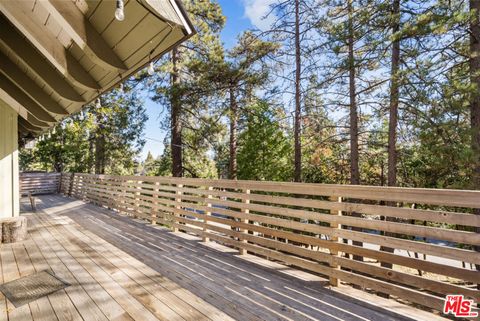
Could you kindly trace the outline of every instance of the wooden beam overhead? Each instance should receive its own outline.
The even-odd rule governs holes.
[[[31,9],[31,1],[0,1],[0,9],[3,13],[15,26],[56,69],[69,80],[76,85],[86,89],[100,89],[101,87],[96,81],[80,64],[50,31],[43,25],[36,22]]]
[[[22,118],[18,118],[18,124],[25,128],[29,131],[37,132],[38,133],[43,131],[43,129],[39,127],[33,125],[24,119]]]
[[[0,74],[0,87],[2,90],[2,100],[4,95],[8,98],[10,104],[12,101],[16,101],[15,105],[19,105],[24,107],[27,111],[40,121],[52,123],[56,122],[56,119],[54,118],[39,105],[27,95],[19,88],[6,77],[2,74]]]
[[[18,30],[11,25],[6,17],[0,14],[0,41],[7,47],[15,53],[16,57],[24,63],[40,78],[62,97],[68,100],[76,102],[85,102],[81,95],[57,72],[55,68],[48,63],[40,53],[36,51],[34,47],[24,38]]]
[[[28,129],[22,124],[23,123],[18,122],[18,129],[19,131],[22,135],[26,135],[32,131]]]
[[[29,113],[28,112],[26,120],[31,124],[38,127],[45,128],[49,128],[51,125],[45,122],[40,121],[33,116]]]
[[[68,115],[68,112],[60,105],[56,102],[39,86],[30,78],[15,64],[5,55],[0,51],[0,72],[2,73],[30,96],[43,107],[46,111],[60,115]]]
[[[39,3],[46,8],[59,24],[62,28],[72,39],[88,56],[94,63],[98,64],[107,69],[118,69],[122,71],[127,70],[126,66],[95,29],[73,1],[57,0],[40,0]],[[112,13],[116,5],[112,1]]]

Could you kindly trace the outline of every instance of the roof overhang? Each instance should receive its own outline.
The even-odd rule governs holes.
[[[22,136],[43,131],[69,115],[75,113],[102,93],[109,90],[113,87],[194,34],[194,29],[179,0],[124,0],[125,20],[117,21],[114,16],[116,1],[108,0],[0,0],[0,98],[17,111],[19,115],[19,129]]]

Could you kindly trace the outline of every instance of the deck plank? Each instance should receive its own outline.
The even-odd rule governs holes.
[[[6,244],[1,246],[0,253],[2,264],[2,268],[3,282],[9,282],[19,278],[20,276],[15,258],[10,244]],[[19,307],[15,307],[12,303],[7,300],[7,306],[8,320],[14,321],[19,320],[24,321],[33,320],[30,308],[28,304]]]
[[[0,321],[8,321],[8,303],[6,297],[0,291]],[[3,272],[4,262],[2,262],[1,253],[0,251],[0,283],[4,284],[3,276]]]
[[[53,252],[54,251],[42,251],[46,257],[45,258],[50,266],[50,267],[58,277],[70,284],[65,290],[65,291],[80,315],[88,316],[88,319],[94,321],[104,321],[108,320],[106,317],[70,272],[58,259]],[[41,247],[49,243],[49,239],[42,238],[37,238],[37,246]]]
[[[160,275],[155,271],[149,267],[141,263],[124,252],[113,246],[87,230],[75,229],[71,226],[67,227],[73,233],[83,233],[93,240],[103,245],[103,248],[94,247],[97,250],[114,263],[119,265],[128,264],[135,268],[139,272],[143,273],[147,277],[153,282],[159,284],[167,290],[183,303],[188,304],[210,318],[215,321],[228,321],[233,319],[229,317],[218,309],[208,304],[204,301],[190,292],[180,287],[168,279]],[[117,255],[113,259],[110,255],[112,253]],[[176,305],[180,305],[180,303],[176,301]]]
[[[83,288],[93,300],[100,310],[104,313],[108,320],[125,321],[132,321],[133,319],[92,277],[68,252],[60,251],[54,251],[50,248],[44,247],[42,245],[42,253],[50,252],[55,254],[53,255],[47,255],[48,260],[55,266],[59,264],[62,264],[67,267],[70,272],[74,275],[76,282],[80,283]],[[47,244],[43,240],[42,243]]]
[[[134,268],[133,264],[128,264],[119,257],[113,249],[113,247],[107,247],[108,243],[104,243],[100,245],[90,244],[96,242],[98,244],[98,240],[92,238],[82,233],[79,229],[75,229],[70,225],[63,227],[81,240],[86,238],[92,242],[82,244],[82,246],[88,247],[101,254],[104,259],[108,260],[112,265],[125,272],[132,280],[136,280],[143,288],[156,297],[164,302],[173,310],[187,320],[211,320],[211,310],[206,313],[202,313],[194,308],[185,301],[181,300],[168,289],[164,285],[165,282],[171,283],[170,281],[164,278],[153,277],[153,278],[143,273],[138,269]],[[225,315],[220,313],[218,320],[223,320],[227,321],[228,319]]]
[[[230,296],[221,296],[211,291],[198,282],[194,283],[189,279],[189,274],[181,275],[172,269],[166,269],[161,274],[178,283],[176,284],[172,282],[164,283],[171,290],[175,290],[178,296],[184,297],[185,301],[195,305],[196,309],[200,309],[208,316],[217,320],[226,320],[230,319],[226,314],[233,316],[237,319],[250,320],[262,320],[246,309],[240,307],[238,303],[234,301],[230,301]],[[198,299],[198,296],[193,295],[181,288],[179,284],[189,289],[195,289],[195,294],[202,293],[206,297],[202,297],[205,301]],[[122,251],[118,256],[132,262],[132,257],[128,254]],[[80,216],[86,213],[78,209],[74,212]],[[225,313],[220,313],[219,309],[213,308],[213,305],[220,307]],[[108,249],[112,251],[120,251],[115,247]],[[108,226],[108,228],[115,232],[116,228]],[[154,274],[158,275],[157,271],[150,269]],[[59,199],[52,199],[51,202],[54,203]],[[201,309],[198,305],[200,304],[204,306]],[[151,257],[153,252],[148,252]],[[77,228],[81,229],[82,228],[77,225]]]
[[[49,226],[44,225],[42,221],[42,227],[40,230],[43,237],[48,240],[55,252],[59,252],[66,251],[73,255],[81,266],[88,271],[95,280],[97,282],[123,307],[134,319],[150,321],[151,320],[157,320],[157,318],[152,314],[139,302],[134,298],[107,273],[101,268],[84,255],[82,249],[71,245],[65,240],[54,230]]]
[[[173,279],[186,278],[214,292],[220,296],[233,297],[238,306],[242,306],[263,319],[279,318],[274,312],[281,314],[283,318],[308,319],[331,319],[336,320],[337,315],[347,320],[392,320],[397,319],[387,313],[383,314],[341,299],[333,295],[324,300],[318,301],[310,299],[304,300],[315,305],[313,307],[303,301],[295,300],[296,293],[284,287],[285,282],[304,294],[305,288],[292,285],[292,277],[282,273],[274,273],[270,270],[259,268],[244,260],[237,260],[231,255],[225,255],[204,246],[195,245],[190,241],[165,231],[161,232],[144,224],[139,224],[128,218],[124,218],[115,214],[107,215],[110,211],[87,204],[80,212],[83,214],[70,217],[101,237],[106,238],[119,247],[126,250],[131,255],[135,253],[142,256],[143,261],[157,270]],[[219,256],[218,261],[229,260],[229,265],[242,266],[243,270],[256,271],[245,276],[253,280],[240,279],[237,274],[233,277],[227,265],[217,269],[205,262],[205,256]],[[264,282],[269,279],[269,287],[257,286],[257,283]],[[318,293],[307,292],[312,297],[318,297]],[[320,302],[325,302],[319,310],[318,306]],[[116,233],[109,233],[108,229],[113,229]],[[155,239],[149,237],[158,235],[162,235]],[[248,300],[253,297],[254,301]]]
[[[33,241],[29,239],[24,242],[24,244],[18,243],[12,245],[13,252],[15,256],[20,275],[20,277],[26,276],[37,272],[26,250],[25,244]],[[43,321],[58,320],[55,314],[52,306],[48,298],[49,297],[43,297],[28,304],[29,305],[32,315],[34,321]]]
[[[256,279],[246,281],[237,274],[232,278],[232,272],[226,272],[229,268],[215,266],[200,258],[205,256],[211,259],[216,252],[212,252],[208,247],[196,246],[192,252],[188,244],[180,243],[185,240],[174,236],[176,240],[169,239],[155,244],[155,248],[164,250],[156,254],[165,258],[163,253],[167,253],[170,257],[161,261],[161,266],[169,265],[168,260],[173,260],[169,268],[176,271],[186,269],[186,275],[192,278],[196,277],[199,282],[208,282],[205,277],[216,280],[218,292],[223,295],[227,294],[222,288],[231,284],[227,290],[239,289],[227,295],[239,296],[242,302],[251,307],[263,301],[263,308],[269,312],[268,316],[262,315],[263,318],[272,318],[272,314],[281,306],[283,317],[288,318],[302,319],[301,312],[307,312],[317,318],[324,320],[334,319],[338,316],[348,319],[364,320],[377,319],[387,320],[392,319],[374,312],[366,310],[348,302],[336,300],[335,305],[325,301],[321,309],[314,308],[301,302],[295,301],[292,297],[292,293],[279,294],[278,292],[289,292],[281,286],[290,278],[286,275],[274,275],[269,271],[253,268],[251,264],[244,267],[256,272],[249,275]],[[141,248],[135,242],[142,238],[148,241],[154,241],[147,236],[151,234],[145,230],[146,226],[139,226],[135,237],[135,227],[129,227],[127,236],[131,237],[130,241],[125,241],[122,247],[136,247],[138,252],[147,245],[141,244]],[[272,290],[259,288],[256,283],[265,283],[265,279],[269,281],[269,288],[276,288]],[[121,227],[110,219],[108,224],[113,224],[117,234]],[[191,252],[187,259],[178,253]],[[275,297],[274,301],[269,303],[265,297]],[[241,260],[237,260],[233,262],[238,267]],[[255,297],[255,302],[250,302],[249,297]],[[162,233],[162,239],[169,236]],[[188,264],[194,265],[194,268],[188,268]],[[317,306],[320,301],[313,301]],[[82,220],[88,216],[81,215]],[[123,242],[123,238],[115,242]],[[241,264],[249,264],[247,261]],[[299,289],[303,293],[305,289]],[[204,268],[202,264],[209,267]],[[337,305],[345,308],[338,308]],[[199,278],[196,274],[201,274]],[[224,283],[226,279],[229,283]],[[296,313],[291,310],[295,309]]]
[[[251,255],[238,255],[236,250],[228,249],[213,242],[203,243],[200,238],[169,231],[91,204],[57,195],[40,196],[36,213],[28,213],[29,208],[22,203],[22,212],[29,216],[29,239],[22,244],[4,247],[0,250],[1,268],[0,278],[14,279],[49,267],[73,286],[65,291],[59,291],[42,301],[34,302],[23,313],[32,320],[65,320],[67,316],[59,305],[56,295],[63,295],[82,320],[176,320],[213,321],[300,320],[304,321],[321,320],[362,320],[412,320],[407,317],[374,306],[328,289],[324,285],[329,281],[303,272],[294,273],[291,267],[274,263],[261,265],[262,259],[256,257],[254,264]],[[0,296],[0,321],[7,320],[7,313],[2,313],[2,296]],[[24,320],[16,316],[18,311],[12,311],[10,320]]]
[[[62,225],[54,227],[48,224],[48,220],[43,215],[39,215],[45,228],[51,232],[57,240],[63,244],[66,249],[72,252],[80,250],[93,262],[107,273],[133,297],[139,301],[146,308],[157,317],[164,320],[184,320],[181,316],[176,313],[160,300],[149,293],[139,284],[132,279],[122,270],[114,266],[101,257],[95,250],[91,249],[89,245],[80,239],[73,236]],[[126,268],[131,269],[128,265]]]
[[[57,248],[52,248],[54,245],[48,237],[44,238],[38,230],[30,230],[32,237],[36,240],[36,244],[45,257],[46,262],[55,273],[62,279],[71,284],[66,290],[82,316],[86,315],[95,320],[124,320],[128,321],[133,319],[105,292],[105,290],[97,284],[94,280],[78,263],[70,254]],[[37,218],[32,218],[30,222],[35,223]],[[36,227],[43,228],[36,224]]]

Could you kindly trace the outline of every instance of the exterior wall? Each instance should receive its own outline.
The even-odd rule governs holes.
[[[18,165],[18,135],[17,122],[18,114],[3,101],[0,98],[0,218],[9,217],[14,217],[19,215],[19,174]]]

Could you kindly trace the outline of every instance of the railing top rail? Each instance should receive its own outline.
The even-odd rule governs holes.
[[[54,177],[59,176],[63,173],[53,172],[47,172],[49,173],[41,172],[20,172],[20,176],[25,177]]]

